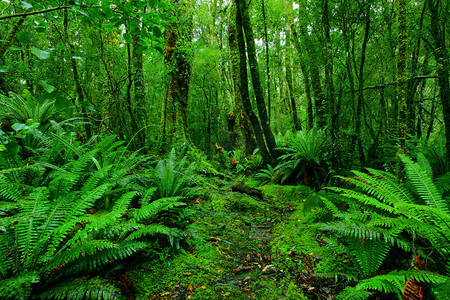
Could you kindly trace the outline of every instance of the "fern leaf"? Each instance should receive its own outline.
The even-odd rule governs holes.
[[[131,240],[135,240],[147,235],[151,236],[152,235],[160,234],[164,235],[168,237],[171,245],[173,246],[174,242],[174,239],[182,236],[181,231],[175,228],[171,228],[163,225],[157,224],[151,224],[132,233],[124,240],[126,241]]]
[[[349,286],[344,289],[336,298],[338,300],[363,300],[368,298],[372,293],[368,291],[364,290],[358,289],[355,287],[351,287]]]
[[[39,295],[39,299],[60,299],[77,300],[90,299],[109,300],[121,298],[121,292],[119,288],[114,286],[107,280],[100,277],[91,278],[85,277],[83,278],[75,278],[55,285],[50,287],[44,292]]]
[[[445,202],[436,187],[432,181],[431,177],[427,176],[427,174],[421,167],[418,163],[415,163],[410,159],[405,156],[401,156],[401,159],[405,166],[406,172],[408,177],[411,181],[418,194],[425,200],[426,204],[437,208],[447,214],[450,214],[450,212]]]
[[[134,216],[138,222],[139,222],[154,216],[160,212],[174,207],[185,206],[186,204],[182,202],[177,202],[182,198],[180,197],[170,197],[168,198],[161,198],[152,202],[149,204],[140,208],[140,209],[134,212]]]
[[[0,299],[29,299],[31,292],[31,284],[39,282],[40,278],[36,272],[27,272],[26,274],[13,277],[8,279],[0,280]]]

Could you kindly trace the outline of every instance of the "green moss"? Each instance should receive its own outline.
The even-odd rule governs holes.
[[[308,269],[309,272],[329,273],[336,272],[342,272],[349,269],[348,261],[346,256],[341,256],[337,257],[333,251],[325,242],[321,241],[323,236],[317,231],[307,227],[311,223],[311,219],[315,219],[325,213],[325,209],[317,209],[313,211],[306,212],[306,214],[301,207],[290,215],[286,222],[280,223],[273,229],[274,235],[277,236],[272,243],[272,255],[281,261],[280,268],[293,268],[291,261],[294,259],[299,260],[299,264],[298,268],[303,269]],[[304,259],[294,256],[299,254],[303,254],[308,256],[313,266],[313,270],[309,269]]]
[[[299,290],[298,286],[291,282],[290,282],[288,286],[285,299],[291,299],[304,300],[308,300],[308,298],[304,296],[304,295],[300,289]]]
[[[232,211],[248,213],[253,213],[259,210],[264,210],[267,203],[255,200],[255,199],[245,194],[237,193],[233,192],[226,195],[225,199],[227,202],[227,208]]]
[[[305,199],[312,191],[309,187],[301,185],[297,186],[287,186],[270,184],[262,187],[261,188],[266,196],[277,199],[287,201],[293,201],[298,202]]]

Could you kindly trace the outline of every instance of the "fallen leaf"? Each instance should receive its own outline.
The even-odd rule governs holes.
[[[190,285],[189,284],[188,289],[189,291],[193,291],[194,288]]]
[[[204,285],[202,285],[202,289],[206,289],[206,286]]]

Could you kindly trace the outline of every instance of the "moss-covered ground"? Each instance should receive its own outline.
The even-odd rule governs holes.
[[[212,184],[207,184],[193,204],[198,212],[191,226],[190,245],[168,259],[143,263],[141,268],[128,273],[128,279],[134,283],[136,298],[141,299],[318,299],[317,295],[333,295],[333,283],[311,277],[312,269],[327,272],[336,266],[336,259],[325,247],[321,247],[321,237],[308,229],[308,225],[320,214],[320,210],[305,212],[303,208],[305,198],[313,192],[309,188],[302,186],[287,186],[269,185],[257,188],[263,192],[263,198],[258,198],[231,190],[231,183],[216,181]],[[256,182],[246,181],[245,186],[257,187]]]

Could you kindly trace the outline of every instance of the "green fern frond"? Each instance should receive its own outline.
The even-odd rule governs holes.
[[[175,238],[179,238],[183,236],[182,231],[178,230],[180,229],[172,228],[159,224],[151,224],[147,226],[142,228],[141,228],[134,232],[129,235],[125,240],[125,241],[132,240],[136,240],[141,238],[145,236],[150,236],[159,234],[167,236],[169,239],[170,243],[173,247]]]
[[[0,280],[0,299],[29,299],[31,292],[31,284],[39,282],[40,278],[37,272],[30,271],[23,275],[16,276],[11,278]]]
[[[90,192],[100,185],[98,184],[104,184],[107,180],[109,171],[110,171],[113,166],[109,165],[97,170],[91,174],[87,180],[83,183],[83,187],[81,189],[81,194],[86,194]]]
[[[156,187],[151,187],[147,189],[146,189],[144,193],[143,193],[141,198],[139,201],[142,206],[147,206],[151,201],[151,200],[157,189]]]
[[[109,300],[116,299],[120,299],[121,293],[120,289],[112,284],[108,280],[98,277],[90,278],[86,277],[84,278],[77,278],[48,287],[45,292],[41,293],[39,296],[40,299],[54,299],[61,300],[65,299],[70,300],[99,299]]]
[[[102,197],[105,193],[110,187],[110,183],[105,183],[89,191],[85,194],[80,195],[80,200],[72,203],[72,207],[70,211],[69,213],[68,211],[69,216],[68,220],[74,219],[75,218],[85,213],[85,212],[88,208],[92,207],[95,201]]]
[[[450,172],[448,172],[436,178],[435,179],[434,184],[435,182],[436,187],[440,193],[441,195],[448,191],[450,191]]]
[[[134,191],[123,194],[118,200],[116,200],[112,209],[112,212],[118,216],[123,214],[128,208],[133,198],[133,197],[138,193]]]
[[[368,298],[372,293],[368,291],[359,289],[349,286],[344,289],[336,298],[338,300],[363,300]]]
[[[66,266],[63,271],[64,274],[69,275],[79,274],[84,272],[96,270],[99,267],[110,263],[114,261],[118,261],[131,256],[135,253],[149,247],[149,244],[145,242],[133,241],[126,241],[119,243],[114,243],[103,240],[98,240],[94,241],[86,241],[86,243],[75,247],[67,251],[66,255],[59,262]],[[56,260],[52,265],[56,268],[59,264]],[[69,257],[75,257],[75,260],[66,260],[71,258]],[[82,256],[82,260],[77,258]]]
[[[432,178],[427,175],[418,163],[415,163],[410,159],[405,156],[400,156],[401,159],[405,166],[405,168],[408,178],[411,182],[417,192],[425,202],[425,204],[435,207],[447,214],[450,214],[450,210],[441,195],[432,181]]]
[[[8,183],[1,180],[1,177],[0,180],[0,199],[3,201],[7,200],[15,202],[18,202],[24,199],[23,195],[24,189],[24,188],[23,184],[13,183]]]
[[[365,205],[367,205],[372,206],[390,213],[396,213],[396,211],[394,207],[390,205],[384,203],[368,195],[360,193],[360,192],[352,190],[334,187],[329,187],[331,188],[326,188],[333,191],[338,192],[345,196],[356,200]]]
[[[397,297],[401,300],[401,294],[407,280],[414,280],[419,282],[434,283],[444,283],[449,277],[421,270],[412,270],[404,271],[402,270],[398,271],[396,270],[384,275],[380,275],[359,281],[355,287],[348,287],[338,295],[337,299],[367,299],[365,298],[351,298],[355,295],[360,295],[359,291],[366,291],[370,290],[375,291],[379,291],[385,293],[396,293]]]
[[[179,201],[182,197],[170,197],[168,198],[161,198],[152,202],[145,206],[143,206],[139,209],[133,212],[133,217],[135,217],[138,222],[145,220],[154,216],[160,212],[170,209],[174,207],[185,206],[185,203]]]
[[[347,238],[348,246],[351,250],[352,255],[354,256],[361,273],[364,277],[371,276],[376,272],[386,257],[390,249],[389,245],[384,241],[371,239]]]

